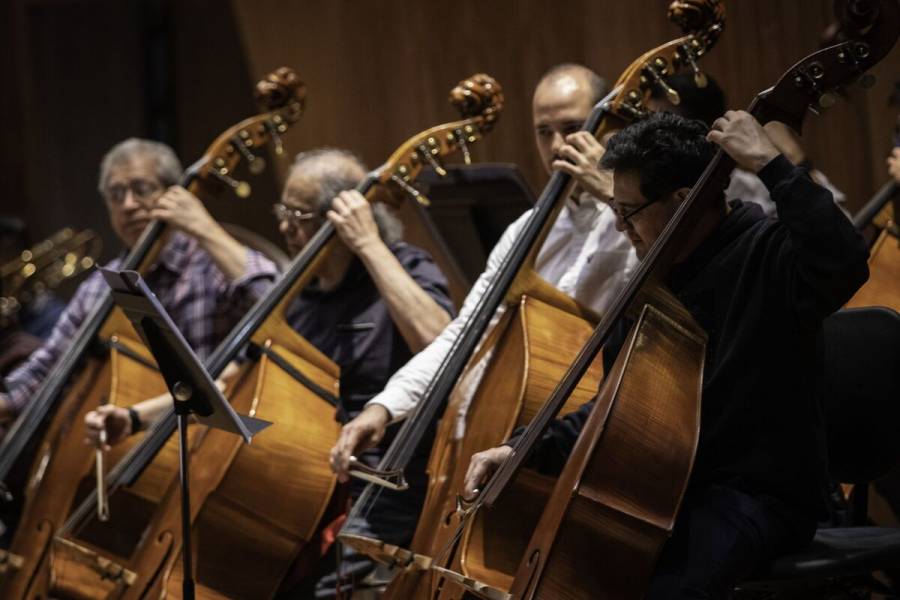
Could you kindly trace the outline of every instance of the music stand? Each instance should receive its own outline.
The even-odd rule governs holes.
[[[189,457],[187,445],[187,428],[189,415],[195,415],[198,421],[208,426],[241,435],[248,444],[254,435],[272,423],[235,413],[156,297],[137,272],[99,268],[111,290],[114,302],[121,307],[155,359],[173,399],[174,411],[178,421],[183,549],[183,599],[193,600],[195,586],[192,567],[190,494],[189,489]]]
[[[484,269],[489,254],[507,227],[527,210],[533,207],[536,201],[534,194],[516,165],[504,163],[479,163],[470,165],[445,165],[446,175],[440,176],[429,168],[424,169],[416,181],[431,202],[429,208],[422,211],[430,222],[431,233],[455,260],[468,281],[473,282]]]

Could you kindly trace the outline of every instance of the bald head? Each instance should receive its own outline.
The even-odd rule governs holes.
[[[607,85],[604,79],[586,66],[575,63],[563,63],[554,66],[547,70],[541,78],[536,88],[535,95],[542,86],[578,86],[580,93],[589,94],[589,101],[592,106],[601,100],[608,91]]]
[[[606,94],[606,85],[602,78],[588,68],[578,64],[566,63],[554,67],[547,71],[536,86],[533,98],[533,118],[536,141],[541,158],[547,172],[551,172],[551,166],[558,149],[565,143],[565,136],[580,130],[583,123],[590,113],[592,108]]]

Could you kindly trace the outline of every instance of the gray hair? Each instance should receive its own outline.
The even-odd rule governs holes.
[[[355,189],[366,176],[367,168],[360,158],[349,150],[330,147],[322,147],[297,154],[290,168],[288,177],[299,171],[307,177],[314,178],[320,191],[315,199],[315,209],[324,216],[330,208],[332,200],[342,191]],[[403,225],[390,208],[380,202],[372,203],[372,212],[382,240],[389,245],[401,240],[403,233]]]
[[[135,138],[130,138],[113,146],[104,156],[101,162],[98,189],[101,194],[105,193],[111,170],[116,166],[129,163],[139,157],[143,159],[149,158],[155,161],[156,175],[160,183],[165,187],[178,184],[182,180],[184,171],[181,164],[174,151],[168,146],[162,143],[150,140]]]

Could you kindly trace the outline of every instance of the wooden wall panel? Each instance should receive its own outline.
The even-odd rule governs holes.
[[[358,151],[371,165],[380,161],[409,134],[454,116],[443,100],[452,84],[474,71],[486,71],[499,79],[506,92],[507,103],[500,125],[476,152],[479,159],[516,162],[533,185],[540,186],[546,180],[533,147],[530,119],[530,97],[533,86],[548,67],[560,62],[583,62],[611,81],[641,52],[675,36],[679,30],[665,19],[667,3],[662,0],[603,1],[497,0],[490,2],[460,0],[451,3],[339,0],[232,0],[250,67],[256,76],[277,64],[290,64],[309,85],[309,116],[288,143],[292,151],[324,144],[345,146]],[[787,67],[816,47],[831,16],[831,0],[732,0],[727,3],[728,19],[724,36],[703,65],[726,89],[731,107],[745,107],[756,93],[772,84]],[[894,119],[884,106],[893,77],[900,77],[900,53],[896,50],[876,70],[880,83],[870,91],[852,89],[850,98],[821,118],[810,118],[804,140],[812,158],[848,196],[852,207],[860,205],[884,179],[883,157],[890,143],[889,128]]]
[[[611,81],[641,52],[677,35],[677,28],[666,20],[666,0],[568,0],[456,0],[452,2],[403,2],[396,0],[200,0],[12,0],[4,4],[3,29],[8,49],[0,59],[0,71],[6,83],[0,92],[0,107],[8,118],[2,134],[0,213],[26,218],[35,240],[65,225],[96,228],[105,236],[108,257],[117,247],[95,188],[99,157],[113,144],[130,135],[167,137],[186,163],[196,158],[217,132],[253,112],[252,83],[275,65],[292,65],[309,87],[308,111],[286,138],[288,153],[323,145],[350,147],[374,167],[412,133],[456,117],[445,98],[454,83],[478,70],[495,75],[504,86],[507,104],[497,129],[473,149],[476,159],[515,162],[538,190],[546,180],[533,145],[530,98],[533,86],[548,67],[564,61],[583,62]],[[743,107],[791,63],[816,47],[821,32],[830,20],[831,0],[729,0],[726,32],[704,65],[727,89],[732,107]],[[885,179],[884,161],[895,116],[886,106],[886,97],[900,71],[900,51],[896,50],[875,69],[879,83],[870,91],[855,90],[825,117],[809,119],[805,142],[813,159],[849,197],[851,206],[859,206]],[[170,44],[171,123],[161,124],[152,121],[146,21],[147,12],[164,11]],[[217,217],[243,224],[277,240],[268,206],[278,197],[278,179],[287,161],[253,182],[256,193],[249,202],[226,198],[209,203]]]

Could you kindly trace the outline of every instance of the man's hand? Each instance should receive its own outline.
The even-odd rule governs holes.
[[[504,461],[512,454],[513,450],[510,446],[500,446],[474,454],[470,461],[464,483],[463,497],[467,500],[474,500],[480,490]]]
[[[370,404],[358,416],[343,426],[338,440],[330,453],[330,467],[338,476],[338,480],[343,483],[349,480],[350,458],[365,450],[374,446],[381,440],[390,421],[390,414],[386,408],[378,404]]]
[[[889,175],[900,185],[900,148],[894,148],[891,154],[887,159],[888,171]]]
[[[150,211],[151,218],[161,220],[195,238],[201,239],[213,232],[217,232],[220,228],[199,199],[183,187],[177,186],[172,186],[157,200],[154,206]]]
[[[335,197],[329,210],[326,215],[335,227],[338,234],[347,247],[355,254],[359,255],[378,245],[383,245],[371,208],[367,200],[357,190],[348,190],[342,192]]]
[[[566,136],[566,143],[559,148],[558,157],[552,164],[553,169],[568,173],[576,180],[580,187],[596,198],[608,202],[612,197],[612,172],[599,168],[599,162],[605,151],[602,145],[589,132],[581,131]]]
[[[708,140],[722,147],[724,151],[730,155],[740,167],[756,174],[780,153],[763,128],[753,116],[744,111],[727,111],[724,116],[714,121],[707,136]]]
[[[764,126],[764,130],[775,147],[790,160],[793,164],[798,165],[802,163],[806,160],[805,150],[803,149],[800,137],[788,126],[778,121],[771,121]]]
[[[0,396],[0,423],[12,420],[15,416],[13,411],[12,406],[9,401],[6,397]]]
[[[131,427],[131,419],[127,409],[109,404],[105,404],[90,412],[85,417],[86,435],[84,443],[94,445],[99,444],[102,430],[106,432],[106,443],[102,450],[108,450],[114,445],[118,444],[132,434]]]

